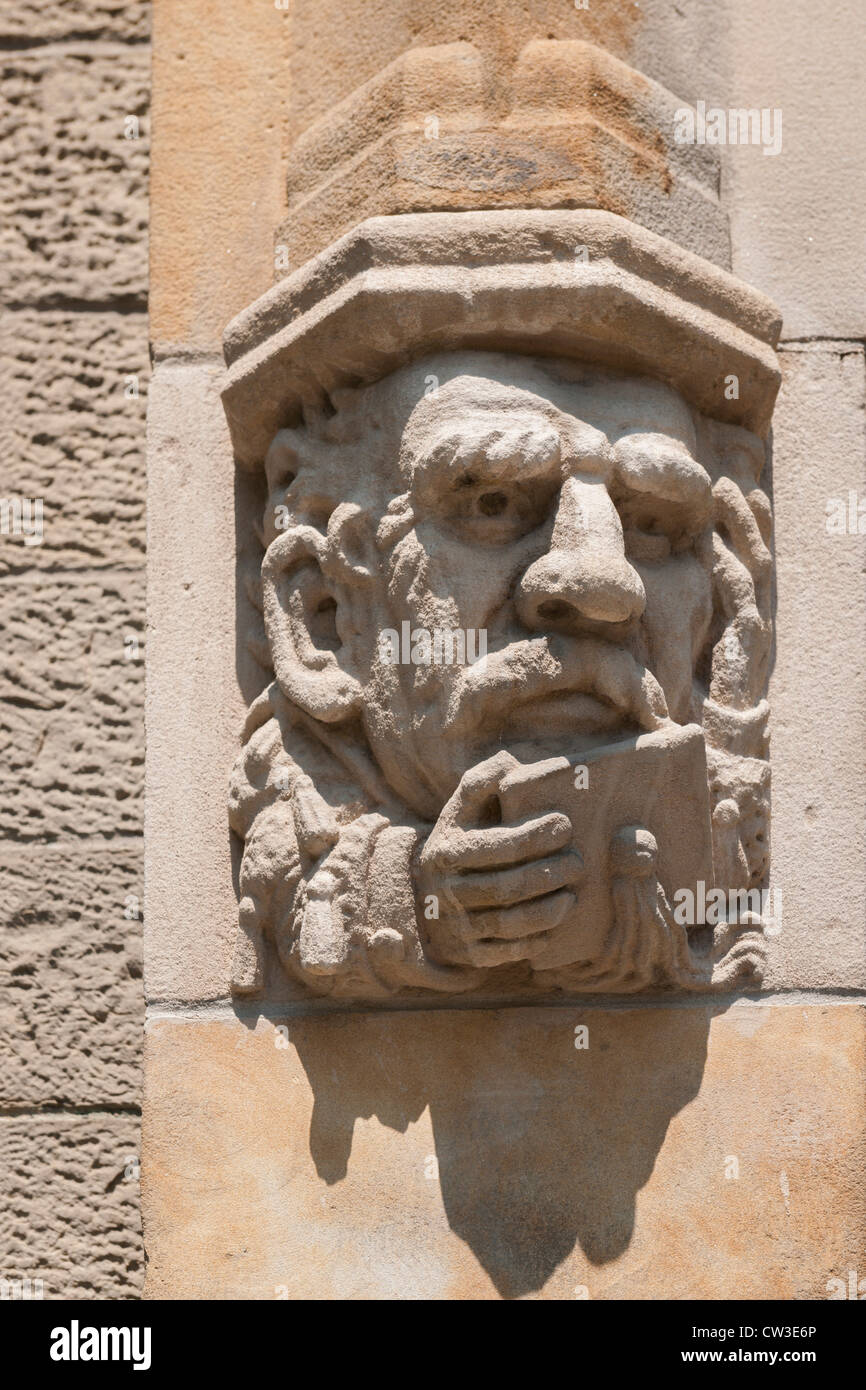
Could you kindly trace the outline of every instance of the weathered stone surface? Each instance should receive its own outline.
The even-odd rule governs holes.
[[[722,1014],[713,1009],[455,1011],[316,1017],[282,1023],[161,1019],[149,1025],[143,1166],[149,1297],[277,1299],[823,1299],[830,1279],[863,1265],[864,1010],[855,1005],[803,1006],[739,1003]]]
[[[4,0],[0,17],[0,44],[5,39],[58,39],[71,38],[141,40],[147,37],[149,30],[149,5],[146,0],[63,0],[62,4],[44,4],[37,0]]]
[[[137,1115],[102,1113],[86,1115],[0,1115],[0,1170],[3,1174],[3,1202],[0,1208],[0,1277],[42,1279],[44,1299],[126,1299],[139,1297],[143,1274],[138,1197],[139,1121]]]
[[[777,579],[776,654],[771,684],[774,836],[773,876],[783,902],[782,930],[770,958],[772,981],[807,987],[862,988],[866,985],[866,776],[863,753],[866,742],[866,700],[863,635],[866,630],[866,533],[828,533],[828,502],[836,498],[850,523],[849,494],[854,491],[854,530],[858,502],[866,513],[866,379],[862,344],[841,342],[789,345],[782,354],[783,384],[774,424],[773,477]]]
[[[289,10],[291,121],[292,139],[411,47],[463,43],[472,44],[483,54],[502,106],[507,108],[510,96],[509,73],[516,56],[531,39],[582,40],[599,45],[627,62],[643,22],[642,6],[611,0],[594,0],[586,11],[558,0],[484,0],[434,0],[420,4],[415,0],[317,0],[315,7],[296,5]]]
[[[786,0],[760,7],[743,0],[708,7],[702,0],[643,0],[640,5],[598,0],[586,12],[562,1],[478,0],[469,8],[458,0],[321,0],[313,7],[294,5],[285,12],[246,6],[240,19],[224,4],[219,11],[156,0],[156,83],[167,175],[155,203],[157,239],[154,264],[158,307],[155,340],[182,345],[187,339],[196,347],[216,348],[220,325],[270,283],[274,269],[271,233],[281,218],[281,182],[287,170],[285,124],[294,140],[411,47],[471,43],[483,54],[506,109],[511,95],[506,74],[520,49],[533,39],[594,42],[692,104],[701,99],[728,107],[781,107],[786,141],[780,158],[764,158],[758,148],[724,150],[726,203],[734,223],[734,270],[783,304],[789,333],[847,333],[862,338],[860,278],[856,229],[864,221],[855,164],[863,136],[857,89],[863,13],[856,0],[844,0],[816,27],[807,11],[794,17]],[[208,102],[218,90],[245,90],[229,120],[227,103],[216,104],[193,132],[185,116],[184,64],[187,72],[212,72],[220,81],[195,81],[196,101]],[[848,191],[841,203],[825,197],[828,167],[838,169]],[[820,79],[803,86],[801,61],[804,50]],[[845,109],[851,116],[827,132],[827,112]],[[242,24],[250,68],[239,62],[238,25]],[[273,218],[268,228],[260,191],[264,186]],[[261,75],[255,89],[247,84],[252,69]]]
[[[142,1025],[141,945],[142,855],[139,840],[112,849],[86,843],[79,847],[6,844],[0,876],[0,1105],[39,1105],[136,1104],[139,1098]]]
[[[149,1219],[156,1296],[491,1297],[826,1298],[829,1280],[863,1264],[863,1025],[852,1005],[781,1004],[737,1005],[713,1019],[705,1006],[619,1010],[347,1015],[288,1022],[285,1036],[264,1022],[160,1019],[152,1030]],[[222,323],[269,284],[292,141],[408,49],[462,43],[479,50],[506,120],[515,57],[532,39],[594,42],[687,101],[784,108],[785,153],[772,160],[758,150],[725,150],[724,196],[734,195],[734,268],[791,307],[788,332],[836,333],[857,322],[856,203],[825,196],[855,180],[859,102],[850,0],[816,28],[784,3],[596,0],[586,12],[560,0],[324,0],[287,9],[157,0],[158,168],[156,354],[213,352]],[[224,994],[232,963],[232,852],[220,815],[221,782],[235,749],[238,704],[259,694],[244,652],[245,637],[261,642],[256,596],[240,554],[256,513],[249,476],[233,482],[228,441],[215,403],[216,366],[166,364],[154,416],[148,887],[153,922],[148,975],[154,999],[200,1001]],[[823,498],[861,451],[860,396],[845,355],[830,370],[802,367],[803,411],[795,398],[775,437],[779,570],[774,805],[783,924],[771,954],[775,985],[849,989],[862,983],[862,781],[849,770],[860,751],[861,552],[841,565],[823,541]],[[356,386],[357,346],[340,328],[320,352],[290,351],[249,409],[251,424],[302,395],[285,362],[324,397],[333,384]],[[711,373],[677,329],[665,343],[624,314],[652,369],[678,342],[684,376],[720,381],[738,362]],[[266,322],[271,300],[238,353],[247,368],[293,337],[303,305]],[[388,312],[367,314],[361,333],[371,361],[415,312],[403,283]],[[454,305],[482,299],[481,266],[448,266]],[[350,519],[307,497],[323,549]],[[380,267],[360,258],[353,268],[372,302]],[[767,858],[762,820],[755,816],[748,845],[758,865]],[[750,579],[731,563],[726,577],[748,609]],[[345,169],[346,184],[327,188],[336,219],[356,171]],[[430,250],[415,265],[417,283],[440,274]],[[305,827],[313,850],[331,828],[311,814]],[[244,462],[260,462],[271,439],[263,429]],[[770,512],[759,498],[754,520],[766,544]],[[825,79],[803,89],[804,53]],[[574,1048],[574,1026],[590,1023],[589,1051]],[[461,165],[477,183],[487,172],[469,157]],[[315,596],[326,634],[331,595]],[[390,909],[389,876],[380,875],[379,902]],[[663,285],[674,293],[683,286],[681,264]],[[767,787],[759,775],[749,792],[765,803]],[[769,633],[763,606],[753,630]],[[298,421],[273,417],[273,432]]]
[[[765,452],[754,433],[691,413],[680,394],[642,376],[604,372],[582,360],[458,351],[425,356],[373,385],[337,393],[332,410],[276,435],[267,456],[260,600],[273,681],[251,707],[229,791],[230,825],[245,844],[239,877],[239,933],[232,987],[243,994],[268,992],[272,962],[315,993],[370,1001],[399,991],[486,992],[489,997],[725,988],[759,977],[769,838],[766,677],[771,646],[770,508],[759,482]]]
[[[137,573],[111,575],[10,575],[0,583],[0,835],[21,841],[141,833],[140,794],[143,774],[144,622],[142,586]]]
[[[144,497],[145,493],[144,430],[148,368],[146,319],[140,314],[82,313],[29,309],[5,313],[0,324],[0,381],[4,385],[0,411],[0,445],[3,457],[3,496],[43,500],[43,539],[40,545],[25,543],[23,536],[0,535],[0,573],[17,570],[103,568],[141,564],[145,545]]]
[[[284,252],[282,273],[287,273],[366,218],[384,214],[508,207],[563,208],[596,207],[624,215],[725,267],[731,263],[727,221],[719,202],[719,152],[711,147],[675,143],[675,114],[682,100],[597,46],[583,41],[556,41],[539,35],[499,71],[480,48],[465,42],[410,48],[306,130],[292,147],[288,163],[289,215],[276,237]]]
[[[103,302],[119,296],[142,297],[147,285],[146,212],[148,53],[143,46],[100,47],[98,52],[84,45],[41,48],[2,54],[3,105],[0,109],[0,200],[15,213],[6,217],[0,237],[0,296],[7,301],[35,300],[43,303],[68,297]],[[125,121],[134,116],[139,122],[139,139],[125,138]]]
[[[470,42],[482,52],[506,109],[511,95],[507,72],[517,52],[531,39],[582,40],[599,45],[693,105],[699,100],[726,108],[777,108],[783,111],[784,138],[781,156],[765,158],[757,147],[724,149],[724,205],[731,218],[734,271],[782,304],[789,333],[863,337],[866,290],[858,230],[866,220],[863,179],[858,177],[860,154],[866,135],[859,60],[866,39],[864,11],[858,0],[840,0],[818,25],[809,7],[793,7],[788,0],[771,0],[757,7],[752,0],[729,0],[709,6],[702,0],[593,1],[587,10],[576,10],[568,0],[473,0],[471,7],[456,0],[320,0],[314,7],[294,6],[291,15],[291,136],[293,140],[410,47]],[[827,188],[836,182],[846,190],[842,198],[827,198]],[[804,54],[808,54],[810,82],[802,81]]]
[[[285,208],[285,113],[290,81],[285,53],[287,11],[247,0],[223,0],[216,6],[208,0],[153,0],[153,124],[155,136],[151,197],[152,290],[148,304],[155,357],[183,350],[218,351],[224,323],[274,282],[273,235]]]
[[[779,378],[773,351],[781,325],[778,310],[765,298],[701,258],[619,216],[599,209],[562,211],[509,210],[419,214],[369,219],[251,305],[225,329],[225,353],[230,369],[223,397],[237,457],[245,465],[261,463],[278,427],[297,423],[302,409],[325,405],[330,391],[362,381],[375,381],[411,358],[458,347],[573,357],[586,363],[648,374],[669,383],[707,414],[766,435]]]
[[[223,325],[269,285],[280,268],[274,257],[274,231],[285,215],[289,144],[409,48],[464,43],[480,51],[503,111],[511,100],[507,78],[521,49],[531,40],[577,40],[596,44],[677,92],[705,47],[717,52],[725,19],[677,6],[675,16],[666,0],[623,5],[620,0],[595,0],[591,10],[579,11],[562,0],[534,0],[530,14],[523,0],[477,0],[469,7],[461,0],[318,0],[315,6],[290,5],[284,10],[232,0],[215,8],[204,0],[154,0],[154,119],[156,138],[152,185],[152,334],[157,357],[184,350],[217,350]]]

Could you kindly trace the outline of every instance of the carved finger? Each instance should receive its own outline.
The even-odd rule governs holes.
[[[514,941],[548,932],[559,926],[576,902],[576,895],[565,887],[544,897],[514,906],[471,913],[468,920],[477,938],[476,944],[484,944],[490,940],[503,941]]]
[[[546,933],[538,936],[512,940],[494,939],[469,943],[464,948],[464,956],[466,963],[478,968],[493,968],[505,965],[532,961],[534,955],[546,948],[549,939]]]
[[[573,829],[568,817],[561,813],[551,813],[516,826],[501,826],[464,831],[456,829],[437,838],[436,843],[422,853],[422,862],[443,867],[450,871],[503,868],[525,861],[545,857],[569,844],[573,835]]]
[[[757,585],[770,578],[772,558],[761,534],[760,528],[752,507],[736,483],[723,476],[713,489],[717,524],[723,524],[727,530],[733,551],[750,572]]]
[[[583,860],[574,850],[565,852],[509,869],[451,877],[448,881],[448,889],[465,909],[505,906],[535,899],[567,885],[578,883],[583,876]]]
[[[456,790],[443,809],[440,819],[440,823],[457,827],[475,824],[485,805],[491,797],[498,794],[502,780],[510,772],[519,766],[518,760],[506,750],[502,750],[493,756],[467,771],[463,776]]]

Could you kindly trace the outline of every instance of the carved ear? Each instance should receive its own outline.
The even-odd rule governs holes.
[[[340,602],[345,600],[345,586],[335,577],[333,558],[328,540],[314,526],[300,525],[281,536],[270,544],[262,566],[262,575],[265,625],[277,679],[286,696],[315,718],[329,723],[344,720],[359,711],[361,699],[361,672],[356,670],[350,643],[345,647],[340,635]]]

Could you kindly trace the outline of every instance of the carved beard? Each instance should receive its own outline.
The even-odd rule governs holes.
[[[432,821],[469,768],[502,746],[523,747],[528,758],[531,744],[551,752],[578,752],[658,728],[672,718],[662,685],[642,658],[651,644],[653,620],[626,641],[616,642],[578,631],[532,631],[523,627],[511,601],[490,619],[485,660],[473,665],[389,663],[374,655],[372,675],[365,692],[362,720],[372,754],[389,785],[416,814]],[[705,586],[692,628],[683,634],[684,653],[677,665],[666,663],[679,724],[689,722],[694,671],[710,620],[709,581],[701,561],[695,566]],[[410,618],[391,600],[387,610],[403,657],[414,633],[436,631],[436,610],[417,602]],[[420,552],[408,563],[400,556],[402,588],[411,595],[420,592],[425,556]]]
[[[422,739],[424,704],[412,668],[396,667],[364,706],[361,720],[321,726],[271,689],[254,717],[232,789],[232,826],[246,841],[242,868],[241,941],[235,985],[241,990],[261,988],[264,938],[270,935],[286,970],[317,991],[367,999],[405,989],[472,990],[482,981],[474,969],[439,967],[425,955],[415,930],[412,894],[391,886],[408,878],[415,832],[426,833],[459,777],[460,765],[452,765],[445,785],[428,774],[442,759],[442,744],[430,757],[431,738]],[[707,743],[713,812],[713,857],[726,887],[753,886],[767,865],[769,788],[765,741],[766,705],[762,700],[770,635],[766,500],[747,475],[727,473],[717,464],[714,525],[695,549],[713,588],[713,625],[690,633],[691,670],[698,672],[688,710],[678,681],[674,703],[677,721],[702,723]],[[692,989],[723,987],[758,971],[756,942],[721,931],[715,956],[695,961],[654,873],[644,871],[659,850],[649,828],[632,863],[632,842],[619,843],[611,861],[618,930],[598,960],[577,975],[565,970],[561,988],[632,992],[659,983]],[[391,521],[403,537],[414,519],[404,510]],[[640,970],[629,958],[646,945]],[[646,673],[649,695],[663,683]],[[632,650],[653,645],[639,632]],[[663,697],[655,718],[668,717]],[[464,758],[474,756],[464,737]]]

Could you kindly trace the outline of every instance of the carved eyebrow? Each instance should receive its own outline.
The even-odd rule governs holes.
[[[709,474],[680,442],[657,434],[627,437],[618,441],[614,451],[617,478],[633,492],[649,494],[684,506],[699,513],[708,512],[711,504],[712,484]]]
[[[526,410],[497,414],[491,411],[475,412],[446,424],[427,447],[416,449],[412,467],[416,486],[423,492],[446,481],[457,485],[464,477],[479,473],[486,479],[517,479],[558,473],[561,462],[561,441],[559,431],[543,414]]]

